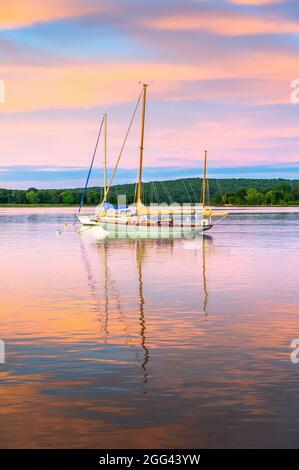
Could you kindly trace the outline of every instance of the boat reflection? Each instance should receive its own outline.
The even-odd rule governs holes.
[[[123,247],[121,240],[111,239],[100,239],[86,247],[84,238],[81,234],[80,239],[81,252],[83,263],[86,273],[87,281],[95,309],[98,313],[98,319],[101,325],[102,339],[105,344],[109,344],[109,334],[113,340],[117,330],[122,338],[125,344],[133,346],[136,350],[136,358],[142,370],[143,383],[147,384],[149,377],[150,347],[147,340],[148,333],[145,290],[144,265],[151,257],[154,250],[161,253],[166,251],[168,256],[174,256],[175,243],[181,244],[182,242],[171,239],[149,240],[144,239],[126,240],[126,250],[134,251],[135,267],[130,273],[132,277],[132,286],[137,280],[137,288],[132,290],[130,302],[136,301],[136,311],[138,318],[139,332],[136,333],[136,314],[134,322],[126,307],[122,308],[121,296],[127,297],[128,293],[124,295],[117,279],[117,273],[112,274],[112,266],[115,270],[115,257],[117,252],[121,256]],[[193,261],[198,262],[200,253],[201,257],[199,264],[201,271],[202,308],[198,311],[205,317],[208,316],[209,293],[208,288],[208,268],[207,255],[212,253],[214,239],[210,236],[200,236],[195,240],[186,242],[185,248],[194,252]],[[101,262],[95,264],[101,267],[103,281],[100,287],[100,277],[96,273],[96,268],[89,258],[91,246],[93,251]],[[142,350],[142,358],[138,357]],[[200,280],[197,285],[200,289]],[[135,341],[139,336],[139,341]]]
[[[1,338],[7,343],[7,359],[1,370],[1,444],[6,448],[178,448],[206,448],[282,447],[296,446],[299,429],[295,419],[298,400],[298,370],[290,360],[290,341],[298,329],[298,236],[299,218],[291,216],[286,224],[279,224],[277,216],[255,220],[251,216],[230,223],[211,236],[190,240],[95,240],[91,229],[79,236],[71,226],[58,237],[54,234],[58,217],[39,215],[39,223],[32,222],[20,230],[20,223],[28,224],[23,214],[1,222],[1,278],[0,315]]]

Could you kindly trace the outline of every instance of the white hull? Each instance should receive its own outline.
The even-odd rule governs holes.
[[[84,216],[78,215],[76,215],[76,216],[82,225],[87,226],[94,226],[98,225],[97,222],[92,220],[93,217],[89,215]]]
[[[191,238],[196,235],[201,234],[205,231],[210,229],[213,225],[199,226],[193,227],[186,225],[182,227],[180,226],[161,226],[153,225],[149,226],[128,224],[120,222],[116,223],[108,221],[96,221],[90,216],[77,216],[82,225],[88,227],[99,227],[107,232],[107,236],[111,237],[126,238],[124,237],[137,238]]]

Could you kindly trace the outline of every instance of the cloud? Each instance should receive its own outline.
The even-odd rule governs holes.
[[[216,35],[239,36],[261,35],[274,34],[295,34],[299,33],[299,26],[298,22],[279,17],[269,16],[264,16],[234,11],[204,10],[200,12],[194,12],[190,14],[177,14],[144,22],[149,27],[159,30],[166,31],[205,31]]]
[[[178,167],[193,168],[200,163],[203,148],[209,148],[211,167],[255,165],[275,164],[298,161],[299,126],[297,122],[297,109],[290,104],[286,106],[258,106],[227,103],[214,103],[190,100],[186,101],[153,101],[149,95],[145,144],[145,167]],[[47,165],[86,166],[90,161],[102,112],[98,109],[83,110],[25,113],[18,115],[2,115],[0,125],[2,136],[0,143],[1,165],[9,165],[12,161],[30,165]],[[120,148],[132,110],[132,103],[110,109],[108,125],[109,164],[113,165]],[[127,144],[120,166],[129,169],[135,169],[138,163],[140,116],[138,116]],[[103,161],[103,143],[101,140],[96,161],[97,166]]]
[[[251,5],[258,6],[269,5],[273,4],[284,3],[288,1],[289,0],[229,0],[230,3],[240,5]]]
[[[278,104],[288,104],[290,101],[290,91],[284,78],[279,79],[270,78],[266,79],[258,78],[249,79],[236,77],[238,78],[198,80],[191,81],[187,84],[184,82],[176,82],[169,84],[167,92],[164,96],[165,99],[176,101],[182,101],[186,103],[196,101],[211,103],[228,103],[232,106],[235,104],[245,104],[252,105],[257,104],[261,105]]]
[[[8,29],[31,25],[37,23],[58,20],[65,18],[71,18],[78,17],[90,14],[99,13],[103,12],[107,10],[107,3],[101,1],[89,0],[82,2],[74,0],[54,0],[43,2],[39,0],[10,0],[7,2],[2,2],[0,16],[0,29]]]
[[[147,119],[145,160],[147,165],[194,168],[199,162],[199,150],[207,146],[211,153],[212,166],[229,168],[253,164],[279,163],[284,159],[290,162],[298,160],[298,129],[293,116],[299,110],[290,104],[290,81],[298,76],[298,51],[299,23],[294,20],[294,10],[287,2],[283,8],[249,8],[224,1],[215,2],[213,9],[207,6],[207,2],[175,1],[146,2],[142,0],[111,0],[107,11],[103,8],[104,2],[93,0],[55,0],[43,3],[32,0],[10,0],[1,13],[2,27],[13,28],[0,31],[1,51],[1,77],[6,83],[6,103],[1,105],[0,146],[1,164],[14,163],[36,165],[63,164],[69,166],[86,166],[92,151],[100,117],[104,111],[109,111],[109,157],[111,163],[115,159],[140,89],[139,80],[155,81],[150,87]],[[130,138],[123,165],[131,169],[137,166],[140,122],[138,115],[136,131]]]
[[[3,109],[9,111],[30,111],[36,109],[41,109],[89,107],[127,101],[134,101],[138,93],[140,80],[159,80],[159,86],[154,88],[157,95],[161,95],[165,89],[163,81],[187,81],[195,79],[205,79],[219,75],[227,77],[233,75],[229,70],[221,70],[217,67],[213,68],[194,66],[187,66],[182,64],[140,63],[85,63],[62,66],[36,67],[6,67],[4,77],[7,84],[7,102]]]
[[[198,58],[198,64],[166,63],[144,63],[140,62],[130,63],[99,63],[95,62],[67,64],[63,66],[8,66],[2,76],[6,83],[6,102],[2,107],[4,111],[12,112],[29,111],[41,109],[58,109],[101,106],[105,106],[121,102],[134,102],[139,89],[138,82],[144,80],[157,82],[151,87],[153,99],[167,99],[169,90],[174,89],[178,84],[192,82],[196,80],[218,80],[219,85],[222,80],[230,79],[265,80],[264,84],[269,88],[264,91],[267,103],[281,101],[284,87],[285,93],[285,102],[289,102],[289,90],[291,78],[296,77],[298,70],[298,58],[296,54],[277,51],[261,51],[248,55],[240,54],[225,58],[221,57],[214,57],[213,61]],[[275,80],[281,80],[279,95],[275,86]],[[224,88],[225,98],[229,99],[228,90]],[[245,88],[242,95],[246,96],[247,92]],[[274,89],[271,97],[270,89]],[[195,97],[197,92],[193,87]],[[241,99],[242,92],[238,91]],[[235,93],[233,88],[230,93]],[[192,93],[188,92],[191,99]]]

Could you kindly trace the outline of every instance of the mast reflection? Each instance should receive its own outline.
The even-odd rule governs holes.
[[[145,303],[143,289],[143,284],[142,267],[144,251],[144,240],[137,240],[136,243],[137,266],[138,276],[139,298],[140,322],[141,330],[140,328],[141,347],[144,353],[144,357],[143,361],[141,365],[143,371],[144,383],[147,383],[148,377],[148,373],[146,367],[149,361],[150,357],[149,350],[146,344],[146,324],[145,313],[144,309]]]
[[[208,302],[209,298],[208,287],[207,279],[206,260],[206,253],[208,245],[212,243],[212,237],[207,235],[203,235],[202,240],[202,277],[203,299],[203,310],[204,316],[208,316]]]

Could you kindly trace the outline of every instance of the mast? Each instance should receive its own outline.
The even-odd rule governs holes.
[[[104,202],[106,201],[107,193],[107,113],[105,113],[104,116]]]
[[[145,116],[146,104],[146,102],[147,84],[143,84],[143,93],[142,114],[141,133],[140,152],[139,173],[138,183],[137,200],[137,210],[142,204],[141,197],[142,199],[142,177],[143,161],[144,139]]]
[[[202,205],[203,211],[204,211],[206,200],[206,187],[207,169],[207,151],[205,151],[204,162],[204,172],[202,186]]]

